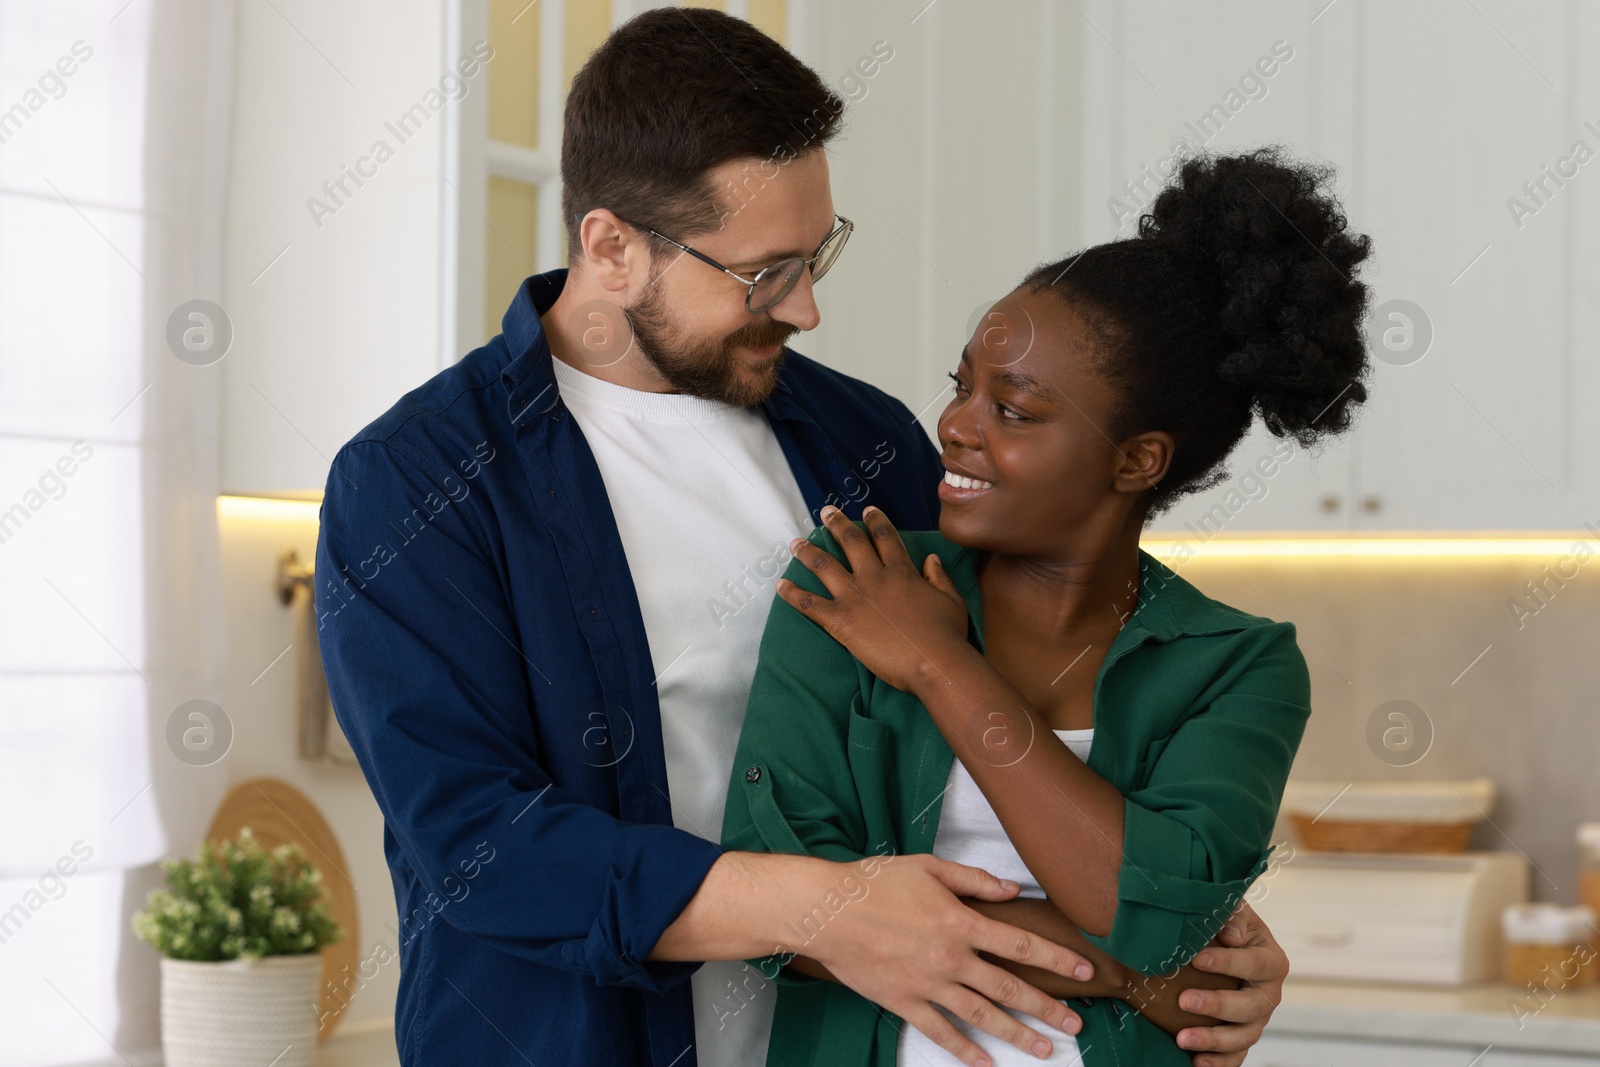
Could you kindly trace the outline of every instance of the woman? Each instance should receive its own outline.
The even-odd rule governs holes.
[[[829,510],[779,581],[735,763],[722,838],[728,847],[892,861],[897,854],[929,851],[1020,883],[1019,899],[973,906],[1091,953],[1097,973],[1089,983],[1040,986],[1072,1001],[1084,1021],[1077,1037],[1055,1037],[1049,1063],[1188,1064],[1172,1033],[1207,1021],[1179,1009],[1175,990],[1200,984],[1198,971],[1173,979],[1217,932],[1263,867],[1283,786],[1309,712],[1309,677],[1294,628],[1211,600],[1138,547],[1142,527],[1181,496],[1215,485],[1257,411],[1271,432],[1305,446],[1348,427],[1368,368],[1361,330],[1368,289],[1352,273],[1370,252],[1324,187],[1331,174],[1264,148],[1241,156],[1188,159],[1129,239],[1099,245],[1035,270],[1000,303],[964,349],[938,429],[945,468],[939,531],[900,533],[874,508],[858,523]],[[905,1026],[830,978],[804,951],[845,897],[797,921],[795,942],[759,964],[780,982],[768,1064],[887,1065],[954,1063],[1039,1063],[946,1011]],[[1035,1035],[1019,1015],[1015,1043],[1031,1048]]]

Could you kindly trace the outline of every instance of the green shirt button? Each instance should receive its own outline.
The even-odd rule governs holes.
[[[745,778],[748,783],[756,783],[760,780],[761,774],[760,768],[756,766],[751,766],[745,773]]]

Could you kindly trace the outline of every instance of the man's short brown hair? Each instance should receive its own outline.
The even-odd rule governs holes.
[[[615,29],[575,75],[566,101],[561,153],[562,199],[570,259],[582,258],[578,224],[588,212],[600,207],[678,239],[719,229],[726,211],[708,171],[732,159],[755,157],[771,163],[766,177],[776,176],[772,168],[825,145],[839,130],[844,103],[811,69],[750,23],[712,9],[665,7],[644,12]]]

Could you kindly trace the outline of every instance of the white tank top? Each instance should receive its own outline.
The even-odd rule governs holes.
[[[994,811],[960,760],[953,760],[932,851],[937,857],[984,869],[1000,878],[1014,880],[1020,887],[1019,898],[1043,899],[1045,894],[1012,845]],[[946,1012],[946,1017],[989,1055],[996,1067],[1052,1065],[1056,1067],[1079,1067],[1082,1063],[1077,1040],[1032,1017],[1014,1011],[1010,1013],[1051,1040],[1053,1048],[1050,1058],[1041,1060],[965,1023]],[[897,1053],[897,1067],[942,1067],[959,1062],[909,1024],[902,1024]],[[1080,760],[1087,761],[1094,729],[1053,731]]]

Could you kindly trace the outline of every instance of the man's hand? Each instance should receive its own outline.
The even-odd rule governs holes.
[[[1268,928],[1247,902],[1241,904],[1214,942],[1199,953],[1193,962],[1196,968],[1244,980],[1239,990],[1185,990],[1178,1001],[1185,1010],[1226,1020],[1231,1024],[1181,1030],[1177,1038],[1180,1047],[1198,1053],[1192,1057],[1195,1067],[1238,1067],[1244,1062],[1246,1051],[1258,1041],[1273,1011],[1281,1003],[1283,983],[1289,968],[1288,959]]]
[[[985,917],[957,900],[958,895],[993,901],[1011,900],[1019,888],[982,870],[916,853],[886,860],[869,884],[871,890],[830,916],[811,940],[783,946],[818,961],[839,982],[900,1016],[962,1062],[973,1066],[990,1062],[978,1046],[958,1030],[938,1008],[1030,1054],[1045,1056],[1052,1047],[1045,1037],[995,1006],[1010,1007],[1075,1036],[1082,1020],[1063,1003],[979,955],[980,951],[1080,980],[1092,977],[1093,967],[1085,957],[1017,927]],[[818,904],[851,869],[849,865],[836,865],[810,891]],[[788,896],[801,905],[800,919],[814,914],[803,895]]]

